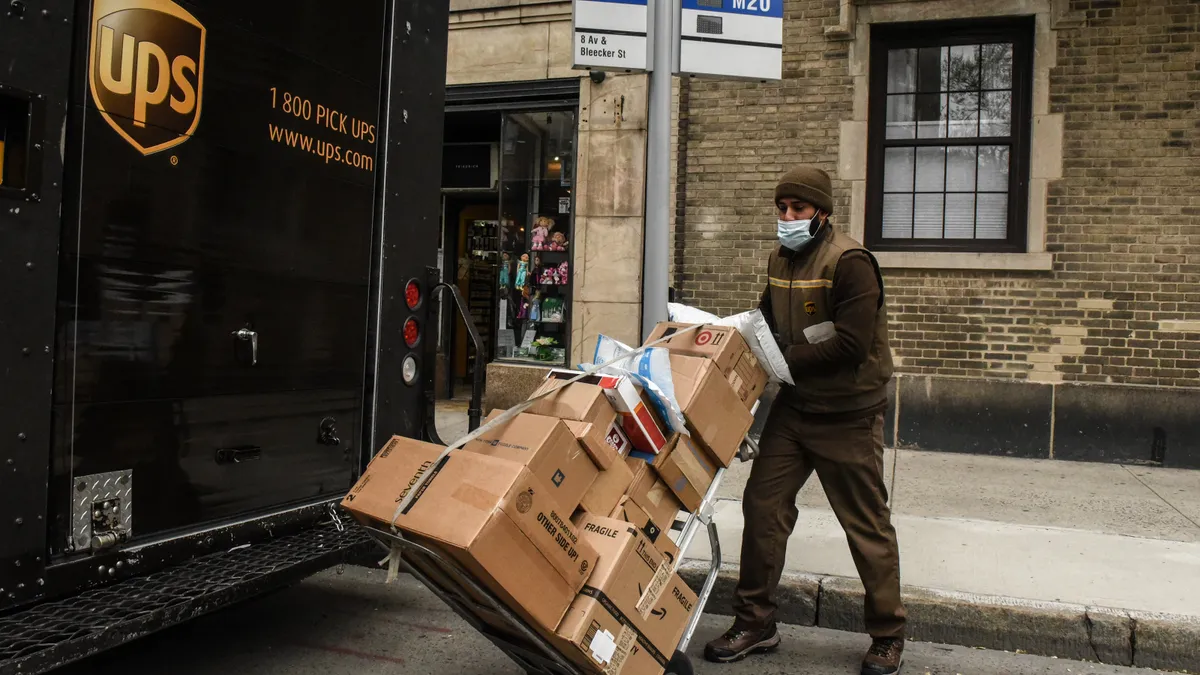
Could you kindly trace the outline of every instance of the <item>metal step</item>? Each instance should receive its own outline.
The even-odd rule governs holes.
[[[29,675],[48,671],[143,636],[299,580],[371,550],[373,543],[361,528],[351,524],[345,528],[329,523],[266,543],[207,555],[177,566],[56,601],[37,605],[0,619],[0,675]]]

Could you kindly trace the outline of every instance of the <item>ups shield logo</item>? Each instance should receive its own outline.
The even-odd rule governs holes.
[[[189,138],[198,125],[202,104],[206,30],[193,15],[169,0],[94,0],[90,38],[89,81],[94,103],[110,126],[143,155],[149,155],[181,144]]]

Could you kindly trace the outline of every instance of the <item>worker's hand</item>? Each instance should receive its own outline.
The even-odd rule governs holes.
[[[772,335],[781,352],[786,352],[787,348],[790,346],[788,342],[783,339],[781,335],[777,333],[773,333]]]

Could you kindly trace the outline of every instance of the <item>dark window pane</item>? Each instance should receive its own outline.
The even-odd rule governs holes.
[[[979,92],[974,92],[949,93],[949,136],[955,138],[964,138],[977,137],[979,129]]]
[[[977,151],[976,147],[949,147],[947,174],[947,184],[946,191],[951,192],[974,192],[976,187]]]
[[[916,194],[915,199],[914,215],[915,215],[913,235],[916,238],[943,238],[943,216],[944,194],[938,193],[936,194]]]
[[[938,92],[945,91],[945,85],[947,81],[947,66],[948,48],[940,47],[932,47],[928,48],[920,48],[918,56],[918,92]]]
[[[974,237],[975,212],[975,204],[976,196],[972,194],[947,194],[946,198],[945,217],[945,237],[952,239],[970,239]]]
[[[912,95],[889,95],[888,99],[886,121],[886,138],[891,139],[914,139],[916,114],[915,105],[916,97]]]
[[[990,44],[982,46],[981,56],[983,81],[982,85],[984,89],[1012,89],[1012,76],[1013,44]]]
[[[944,94],[921,94],[916,96],[916,112],[918,132],[918,138],[946,138],[946,126],[948,97]]]
[[[982,192],[996,192],[1009,190],[1009,148],[1005,146],[981,146],[977,149],[979,153],[978,174],[978,190]]]
[[[917,79],[917,49],[889,50],[887,93],[911,93],[916,91]]]
[[[914,148],[889,148],[885,150],[884,192],[912,192],[914,185]]]
[[[1003,91],[1001,92],[986,92],[982,95],[981,108],[980,135],[986,137],[1005,137],[1011,135],[1011,92]]]
[[[1008,195],[1001,193],[991,193],[977,195],[977,218],[976,239],[1007,239],[1008,203]]]
[[[943,145],[935,147],[922,147],[917,149],[916,160],[916,192],[944,192],[945,180],[945,165],[946,149]]]
[[[885,194],[883,200],[882,231],[883,238],[892,239],[911,239],[913,218],[913,194]]]
[[[949,76],[948,91],[977,91],[980,85],[979,45],[967,45],[965,46],[954,46],[949,49],[948,74]]]

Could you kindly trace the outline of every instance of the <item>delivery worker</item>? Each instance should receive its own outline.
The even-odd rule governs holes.
[[[770,412],[743,497],[744,529],[739,582],[735,594],[735,623],[729,631],[707,645],[705,655],[710,661],[733,662],[753,653],[774,650],[780,643],[775,621],[774,596],[784,565],[787,542],[798,519],[797,494],[815,470],[845,534],[865,591],[866,628],[874,640],[862,664],[861,675],[885,675],[899,672],[904,643],[906,613],[901,601],[897,539],[891,523],[883,472],[883,420],[888,401],[886,387],[893,372],[881,272],[873,256],[858,243],[835,229],[828,217],[833,213],[832,183],[825,170],[803,165],[784,175],[775,190],[780,247],[769,256],[768,283],[759,304],[786,358],[796,386],[784,385]]]

